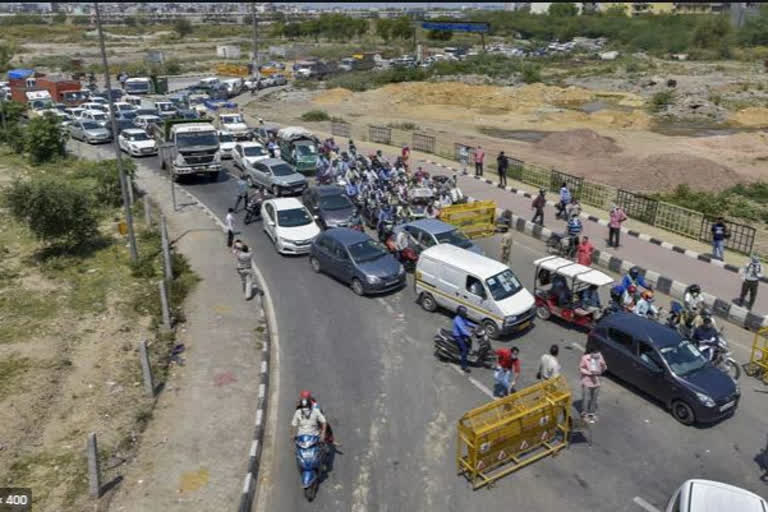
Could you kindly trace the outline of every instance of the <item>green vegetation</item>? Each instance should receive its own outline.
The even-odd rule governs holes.
[[[720,192],[693,191],[688,185],[680,185],[671,193],[655,195],[657,199],[702,212],[706,215],[711,216],[724,215],[728,217],[741,220],[746,223],[755,222],[763,222],[768,223],[768,182],[761,181],[747,184],[739,184]]]
[[[651,98],[649,103],[649,107],[650,111],[655,113],[660,112],[666,109],[666,108],[674,103],[674,93],[670,91],[661,91],[654,94]]]
[[[65,155],[65,137],[56,118],[52,115],[47,115],[30,120],[25,129],[25,149],[35,163],[39,163],[46,162]]]
[[[313,110],[305,112],[301,116],[302,121],[314,122],[326,121],[330,120],[330,116],[326,111],[322,110]]]
[[[402,122],[391,122],[387,124],[387,127],[394,129],[406,131],[419,131],[419,126],[412,122],[404,121]]]
[[[191,22],[185,18],[179,18],[174,21],[173,25],[173,29],[179,38],[183,38],[188,35],[192,33],[194,29]]]
[[[317,42],[322,38],[333,41],[345,41],[364,36],[369,30],[368,20],[355,18],[341,14],[323,14],[317,18],[299,22],[282,23],[278,22],[273,24],[270,34],[274,37],[284,37],[290,39],[309,37]]]
[[[4,43],[0,43],[0,72],[4,72],[10,68],[10,61],[14,56],[16,52],[15,46],[12,44]]]
[[[342,87],[354,91],[364,91],[382,86],[391,83],[396,83],[412,81],[422,81],[428,79],[431,73],[422,69],[396,68],[382,71],[367,71],[351,72],[336,76],[326,82],[328,88]]]

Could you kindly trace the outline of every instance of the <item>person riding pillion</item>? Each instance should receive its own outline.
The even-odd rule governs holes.
[[[299,402],[291,423],[292,429],[291,440],[303,435],[318,436],[322,442],[326,439],[327,422],[325,417],[318,407],[313,406],[312,400],[303,397]]]
[[[458,306],[457,315],[453,318],[452,333],[453,337],[457,344],[460,351],[460,358],[461,369],[465,372],[469,373],[468,363],[467,359],[471,342],[471,334],[476,325],[467,319],[468,309],[464,306]]]

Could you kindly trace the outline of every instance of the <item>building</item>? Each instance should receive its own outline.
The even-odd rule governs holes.
[[[662,14],[671,13],[675,11],[675,4],[671,2],[602,2],[598,4],[599,10],[603,12],[613,8],[621,8],[627,16]]]
[[[718,14],[727,11],[729,7],[729,3],[701,2],[675,2],[675,12],[682,14]]]

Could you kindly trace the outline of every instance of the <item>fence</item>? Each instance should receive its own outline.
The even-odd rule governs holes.
[[[350,124],[346,122],[340,121],[331,121],[331,134],[335,136],[350,138],[351,130]]]
[[[376,143],[389,144],[391,143],[391,129],[387,127],[369,126],[369,140]]]
[[[429,135],[418,133],[413,133],[412,140],[413,151],[414,150],[430,153],[435,153],[435,137]]]
[[[617,190],[616,202],[624,211],[628,217],[636,219],[651,225],[655,225],[658,201],[640,194],[636,194],[622,189]]]
[[[725,221],[729,235],[725,242],[725,247],[737,251],[745,253],[750,253],[754,245],[756,233],[756,229],[750,226],[745,225],[729,221]],[[711,228],[716,219],[709,217],[704,217],[701,222],[699,234],[699,239],[705,242],[712,243],[712,235]]]
[[[572,175],[552,169],[550,175],[550,184],[549,189],[553,192],[558,192],[561,188],[564,183],[570,191],[573,198],[581,200],[582,192],[583,178]]]

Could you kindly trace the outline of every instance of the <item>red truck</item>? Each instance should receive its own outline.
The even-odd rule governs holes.
[[[82,89],[80,82],[76,80],[67,79],[62,77],[54,77],[44,76],[37,79],[36,88],[48,90],[54,102],[73,103],[86,101],[84,97],[80,98],[72,94],[66,95],[63,93],[78,91]]]

